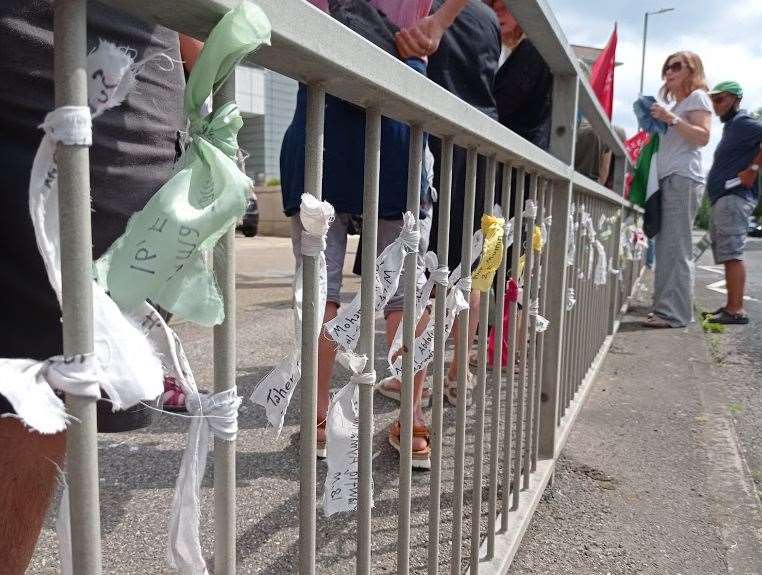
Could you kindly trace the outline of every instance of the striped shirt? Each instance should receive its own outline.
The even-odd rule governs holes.
[[[369,0],[372,5],[387,16],[390,21],[401,29],[412,27],[429,14],[433,0]],[[309,2],[324,11],[328,13],[328,0],[309,0]]]

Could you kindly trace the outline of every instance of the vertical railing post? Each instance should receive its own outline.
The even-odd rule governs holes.
[[[318,340],[324,309],[318,309],[319,291],[318,256],[305,256],[301,257],[303,262],[303,316],[301,350],[302,371],[301,376],[300,489],[300,525],[299,538],[300,560],[300,575],[315,575],[316,511],[316,440],[317,406]],[[316,83],[309,85],[306,124],[305,175],[305,192],[322,199],[322,191],[325,90],[323,84]]]
[[[64,356],[93,353],[91,212],[88,146],[59,143],[56,152],[60,201],[59,215],[61,254],[63,347]],[[96,404],[94,399],[66,394],[67,411],[74,419],[67,432],[67,466],[70,504],[72,567],[76,575],[97,575],[101,573],[101,551]],[[85,0],[55,0],[54,5],[54,54],[55,104],[57,108],[64,106],[87,106],[87,9]]]
[[[501,531],[506,532],[509,527],[510,491],[513,474],[512,470],[514,445],[513,438],[514,417],[515,365],[517,346],[517,337],[519,332],[517,328],[517,301],[509,301],[508,318],[509,330],[508,337],[508,350],[506,382],[505,421],[503,452],[502,500]],[[522,243],[523,220],[524,214],[523,210],[525,193],[525,168],[521,165],[515,172],[515,188],[513,200],[514,212],[513,241],[511,260],[510,277],[517,285],[520,279],[519,272]]]
[[[495,321],[494,344],[492,375],[492,406],[490,452],[490,465],[488,503],[488,517],[487,560],[491,560],[495,554],[498,483],[500,451],[500,421],[502,386],[503,362],[502,343],[504,338],[503,321],[503,316],[506,311],[505,306],[506,277],[508,266],[508,229],[511,195],[511,177],[512,171],[511,164],[507,163],[502,165],[502,182],[501,205],[506,222],[506,230],[504,250],[497,276],[497,281],[495,299]],[[512,371],[512,362],[509,357],[506,359],[510,370]],[[510,410],[511,406],[506,403],[505,410]]]
[[[547,261],[548,273],[545,287],[546,297],[546,317],[549,321],[549,327],[543,335],[543,365],[541,371],[541,398],[539,418],[539,458],[552,460],[555,456],[557,421],[559,416],[562,379],[562,364],[564,344],[564,324],[566,313],[567,274],[569,270],[566,261],[569,228],[574,223],[569,219],[572,199],[572,183],[568,181],[555,181],[553,185],[553,200],[551,214],[553,222],[553,232],[549,240]],[[551,137],[551,151],[554,155],[573,169],[575,151],[579,82],[575,76],[555,76],[553,90],[553,113]]]
[[[408,575],[410,567],[410,529],[412,462],[414,379],[413,368],[416,326],[416,292],[418,251],[406,255],[404,263],[403,356],[403,369],[401,387],[400,428],[400,478],[399,501],[398,554],[397,574]],[[423,131],[421,126],[413,125],[410,130],[410,141],[407,192],[407,210],[413,213],[417,221],[419,217],[422,162],[423,156]]]
[[[459,575],[461,571],[463,515],[464,474],[467,388],[466,379],[469,368],[468,350],[470,345],[469,330],[469,308],[459,312],[457,319],[458,357],[457,391],[453,501],[453,524],[450,575]],[[467,152],[465,194],[462,214],[463,220],[461,266],[463,277],[470,275],[470,271],[477,171],[477,149],[469,148]]]
[[[380,169],[381,114],[377,107],[371,107],[366,110],[365,143],[364,191],[363,208],[362,259],[363,280],[361,286],[361,319],[359,352],[369,358],[365,369],[367,373],[373,369],[375,326],[375,276],[377,241],[379,180]],[[370,386],[362,385],[359,390],[359,432],[358,469],[359,473],[357,518],[358,524],[358,548],[356,570],[357,575],[370,575],[371,571],[372,446],[373,436],[373,390]]]
[[[615,324],[621,304],[619,293],[619,287],[624,275],[623,270],[620,270],[620,274],[615,276],[610,275],[609,279],[611,282],[610,289],[610,293],[608,325],[608,333],[613,334]],[[625,205],[619,206],[619,216],[611,230],[614,237],[611,243],[613,246],[610,256],[615,268],[620,268],[621,264],[619,261],[619,252],[621,248],[621,232],[625,215]],[[614,191],[624,195],[625,175],[626,162],[624,157],[619,156],[614,158]]]
[[[444,379],[446,376],[444,364],[445,348],[445,331],[447,290],[441,286],[437,286],[435,305],[435,330],[433,371],[431,445],[432,453],[431,484],[429,519],[428,575],[438,574],[439,556],[441,485],[443,398]],[[453,158],[453,139],[445,136],[441,142],[441,166],[439,186],[438,226],[437,235],[438,260],[440,265],[447,265],[448,260]]]
[[[220,240],[215,248],[214,257],[214,274],[223,298],[225,318],[222,324],[215,326],[213,331],[214,373],[214,392],[219,393],[233,388],[236,384],[236,301],[235,278],[235,230],[232,226]],[[215,461],[214,466],[215,544],[215,574],[226,575],[236,575],[236,442],[215,437],[214,442]],[[214,95],[214,107],[218,108],[235,99],[235,75],[231,74],[229,78]]]
[[[480,533],[483,475],[483,462],[485,403],[487,371],[487,339],[489,315],[489,289],[480,293],[479,331],[477,353],[476,396],[475,417],[474,464],[472,498],[471,533],[471,574],[478,575],[479,570],[479,552],[481,541]],[[485,181],[483,213],[491,216],[494,202],[496,158],[492,156],[487,159],[487,172]]]

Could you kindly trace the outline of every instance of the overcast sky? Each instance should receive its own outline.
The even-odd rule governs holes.
[[[624,128],[630,137],[637,129],[632,109],[632,103],[637,96],[640,78],[643,23],[643,12],[673,7],[674,12],[649,17],[648,41],[645,65],[644,94],[655,96],[661,86],[660,69],[668,54],[684,49],[694,51],[702,58],[710,87],[721,81],[732,79],[741,83],[745,92],[744,107],[754,111],[762,106],[762,0],[648,0],[642,1],[620,0],[547,0],[570,43],[604,47],[617,21],[619,26],[619,40],[616,59],[623,64],[616,69],[615,82],[614,122]],[[721,134],[721,125],[715,118],[712,129],[712,141],[704,152],[710,157]],[[705,169],[709,168],[709,161],[705,161]]]

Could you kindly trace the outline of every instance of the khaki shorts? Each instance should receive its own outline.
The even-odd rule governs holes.
[[[744,250],[746,242],[749,219],[756,205],[746,199],[734,194],[729,194],[718,199],[712,207],[710,222],[710,233],[713,256],[716,264],[720,264],[725,262],[744,259]]]

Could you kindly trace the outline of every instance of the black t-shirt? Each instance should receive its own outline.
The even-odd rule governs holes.
[[[54,107],[52,10],[50,0],[3,0],[0,4],[0,74],[4,86],[0,90],[0,192],[4,206],[0,213],[0,246],[4,247],[0,270],[0,289],[6,304],[0,307],[0,357],[25,357],[43,359],[61,352],[60,309],[47,277],[37,246],[28,208],[28,188],[33,159],[43,135],[38,127]],[[183,79],[177,33],[151,25],[91,0],[88,4],[88,50],[95,48],[101,38],[135,51],[137,62],[163,53],[176,62],[171,70],[167,58],[150,61],[140,72],[136,86],[121,106],[105,113],[94,121],[90,158],[93,205],[92,226],[95,258],[103,253],[122,232],[130,215],[139,210],[170,176],[177,150],[178,132],[181,128]]]
[[[430,79],[494,119],[498,118],[494,92],[494,84],[500,53],[500,28],[493,10],[478,0],[471,0],[463,9],[452,25],[443,36],[438,49],[429,59],[427,74]],[[437,10],[446,0],[433,0],[432,12]]]
[[[427,72],[430,79],[497,121],[497,110],[494,95],[494,81],[500,54],[500,28],[493,10],[479,0],[470,0],[443,36],[438,49],[430,58]],[[449,231],[449,249],[448,266],[451,270],[460,262],[463,230],[463,221],[462,217],[465,192],[466,168],[466,150],[454,145],[452,171],[452,204]],[[477,181],[474,220],[475,229],[479,226],[483,209],[484,187],[486,168],[483,158],[479,158],[477,166]],[[441,144],[438,139],[432,138],[428,141],[435,160],[434,173],[434,188],[440,189]],[[434,210],[429,250],[438,251],[439,203]],[[445,0],[434,0],[432,11],[437,10]]]
[[[549,148],[550,140],[551,110],[553,78],[549,68],[540,54],[530,40],[525,38],[514,49],[498,71],[495,80],[495,92],[499,121],[504,125],[525,139],[545,150]]]

